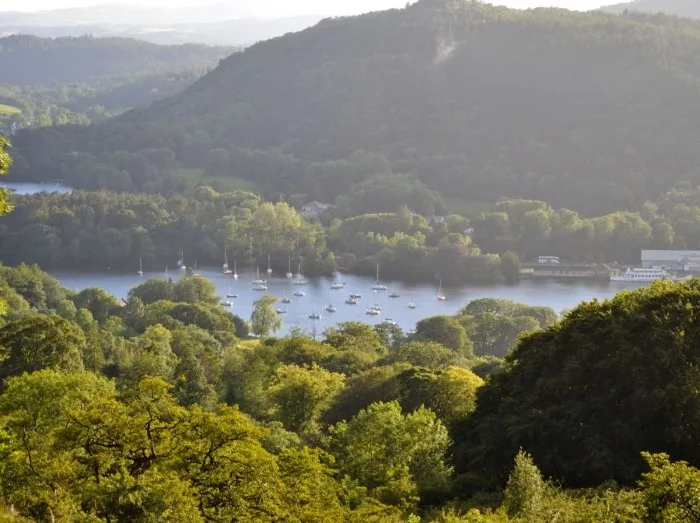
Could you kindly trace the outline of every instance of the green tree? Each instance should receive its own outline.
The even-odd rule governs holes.
[[[542,509],[543,500],[545,493],[545,483],[531,456],[522,450],[516,456],[513,470],[510,475],[504,493],[504,506],[509,516],[522,518],[528,521],[536,521]]]
[[[181,405],[185,406],[189,406],[197,404],[205,408],[212,408],[216,401],[216,395],[214,389],[207,381],[199,361],[190,350],[186,350],[175,367],[173,372],[175,387],[173,393]]]
[[[400,346],[391,352],[383,361],[390,363],[407,363],[415,366],[433,368],[444,368],[457,363],[459,358],[457,354],[443,345],[439,343],[423,341],[413,341]]]
[[[691,464],[700,463],[700,454],[695,443],[700,425],[700,405],[691,393],[699,379],[700,357],[695,348],[699,342],[700,280],[681,283],[659,282],[638,290],[620,293],[611,300],[580,304],[555,326],[524,338],[506,359],[505,370],[491,376],[478,395],[476,410],[453,431],[455,461],[460,472],[479,470],[486,472],[484,482],[503,485],[508,473],[508,464],[519,448],[528,448],[544,475],[562,481],[568,486],[594,486],[611,479],[627,485],[634,484],[645,467],[640,455],[646,449],[664,449],[672,455]],[[668,405],[684,405],[680,410]]]
[[[254,334],[260,337],[266,337],[275,332],[281,330],[282,326],[282,320],[276,311],[274,305],[278,299],[270,296],[264,296],[253,303],[254,307],[251,317],[251,327]]]
[[[10,147],[9,141],[2,137],[0,137],[0,175],[5,175],[9,170],[12,164],[12,158],[6,149]],[[7,198],[8,191],[4,189],[0,191],[0,216],[12,210],[12,207]]]
[[[341,470],[375,492],[379,498],[398,505],[412,502],[416,494],[426,495],[431,492],[445,489],[449,483],[450,471],[444,460],[449,441],[447,430],[431,411],[423,408],[404,416],[398,402],[386,403],[376,403],[361,411],[350,421],[340,423],[331,428],[331,449]]]
[[[314,365],[307,368],[291,365],[278,367],[268,390],[274,408],[273,414],[287,429],[300,434],[310,435],[317,431],[316,423],[325,410],[329,408],[335,398],[341,391],[344,385],[344,375],[333,373]]]
[[[175,297],[175,285],[172,280],[150,279],[129,291],[129,299],[138,298],[144,305],[148,305],[163,300],[173,301]]]
[[[74,296],[74,303],[78,309],[85,309],[89,311],[97,322],[103,324],[109,315],[114,315],[119,308],[119,304],[116,299],[101,288],[92,287],[83,290]]]
[[[417,323],[415,337],[416,339],[439,343],[457,353],[469,358],[473,357],[473,348],[466,331],[455,318],[444,316],[437,316],[424,319]]]
[[[645,513],[644,520],[653,523],[695,523],[700,522],[700,471],[684,462],[671,462],[668,454],[657,454],[643,453],[643,457],[651,470],[644,473],[639,484],[641,490]]]
[[[27,372],[33,372],[45,368],[49,368],[66,371],[75,371],[83,368],[82,355],[86,347],[85,335],[77,325],[57,316],[34,316],[8,323],[0,329],[0,349],[2,356],[2,365],[0,365],[0,378],[4,380],[9,377]]]

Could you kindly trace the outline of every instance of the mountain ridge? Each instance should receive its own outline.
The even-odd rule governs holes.
[[[394,172],[413,174],[434,191],[471,201],[493,201],[502,197],[536,198],[590,215],[635,208],[678,183],[699,184],[700,150],[694,145],[700,114],[700,24],[668,17],[631,16],[621,17],[599,12],[579,13],[558,9],[519,11],[473,3],[424,0],[407,8],[324,20],[312,28],[255,45],[222,61],[219,67],[181,93],[86,131],[51,130],[40,136],[18,136],[17,150],[40,141],[52,142],[54,150],[81,151],[98,163],[118,149],[138,156],[142,150],[170,150],[178,166],[249,179],[269,195],[304,193],[310,198],[328,202],[389,165]],[[34,176],[46,170],[39,161],[29,159],[17,173]],[[152,181],[133,181],[127,169],[119,181],[136,190],[152,187]],[[158,180],[167,180],[169,168],[162,165]]]

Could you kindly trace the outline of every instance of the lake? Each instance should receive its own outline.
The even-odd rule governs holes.
[[[405,330],[413,329],[418,321],[426,317],[438,315],[453,315],[472,300],[486,297],[507,299],[532,305],[550,307],[558,313],[583,301],[609,298],[621,290],[638,288],[640,284],[591,281],[566,282],[550,281],[524,281],[516,285],[463,286],[443,289],[447,301],[441,302],[436,299],[437,286],[427,284],[411,285],[400,282],[383,282],[389,287],[389,291],[372,291],[374,280],[370,278],[341,274],[336,278],[321,278],[309,279],[309,286],[293,286],[283,275],[273,275],[268,278],[268,292],[255,292],[250,282],[255,279],[255,272],[242,272],[238,281],[222,274],[220,269],[211,268],[198,271],[217,286],[218,294],[223,300],[228,292],[239,294],[230,310],[245,319],[249,319],[253,308],[253,302],[262,295],[271,295],[281,298],[287,295],[293,302],[287,305],[278,303],[277,307],[288,309],[288,314],[283,315],[284,324],[283,335],[296,326],[310,333],[322,333],[326,328],[340,322],[355,320],[375,325],[390,318]],[[146,272],[143,277],[133,274],[102,273],[98,274],[52,273],[63,285],[76,291],[89,287],[100,287],[118,298],[126,298],[130,289],[149,278],[165,278],[164,272],[154,273]],[[379,317],[366,315],[366,309],[375,304],[381,305],[382,313]],[[345,305],[345,299],[352,293],[362,294],[358,305]],[[346,282],[344,289],[334,290],[330,288],[335,281]],[[307,319],[312,312],[321,313],[322,319],[314,321]],[[325,311],[329,303],[337,306],[337,313],[333,314]],[[291,294],[298,289],[306,293],[305,297],[295,297]],[[410,309],[406,306],[412,299],[417,305],[417,309]],[[388,298],[392,292],[400,293],[400,298]],[[170,276],[177,279],[182,276],[171,271]]]
[[[19,195],[26,195],[35,194],[43,192],[50,193],[67,193],[72,192],[72,188],[68,186],[61,184],[48,183],[44,184],[40,183],[27,183],[24,182],[20,183],[0,183],[0,188],[7,188]]]

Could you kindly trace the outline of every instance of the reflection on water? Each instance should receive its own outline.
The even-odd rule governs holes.
[[[72,192],[73,188],[62,184],[45,183],[47,184],[31,183],[0,183],[0,188],[7,188],[19,195],[26,195],[35,194],[43,192],[50,193],[67,193]]]
[[[216,285],[219,296],[223,298],[229,293],[239,294],[230,310],[245,319],[250,319],[254,301],[266,294],[282,298],[286,296],[292,300],[291,304],[277,305],[288,310],[288,314],[283,315],[284,324],[283,335],[296,326],[310,333],[321,334],[326,328],[340,322],[357,320],[375,325],[390,318],[405,330],[412,329],[419,320],[434,315],[453,315],[471,301],[480,298],[502,298],[537,306],[547,306],[559,312],[572,307],[583,301],[607,298],[624,289],[637,288],[639,284],[630,284],[593,281],[562,282],[550,281],[525,281],[515,285],[466,286],[442,289],[448,300],[439,302],[436,298],[437,285],[411,285],[400,282],[386,282],[389,291],[374,291],[370,288],[376,282],[371,278],[341,274],[336,278],[310,278],[308,287],[293,286],[283,275],[273,275],[268,281],[268,292],[255,292],[250,282],[255,279],[255,273],[241,273],[238,281],[229,276],[225,276],[217,269],[204,269],[199,271]],[[165,273],[147,273],[141,278],[134,270],[133,274],[102,273],[98,274],[53,273],[65,286],[76,291],[93,286],[102,288],[118,298],[126,298],[130,289],[149,278],[165,278]],[[382,308],[381,316],[368,316],[365,311],[375,304]],[[353,292],[362,296],[357,305],[346,305],[345,301]],[[336,281],[345,283],[344,289],[330,289]],[[330,303],[337,308],[337,313],[328,313],[325,309]],[[321,320],[311,320],[307,317],[313,313],[321,313]],[[304,291],[304,297],[293,296],[293,292],[300,289]],[[418,306],[414,309],[407,308],[410,301]],[[171,272],[170,277],[177,278],[182,276]],[[389,298],[392,293],[399,294],[396,298]]]

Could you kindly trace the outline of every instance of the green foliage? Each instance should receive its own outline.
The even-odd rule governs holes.
[[[0,352],[1,356],[0,377],[3,381],[9,377],[46,368],[74,371],[83,368],[82,355],[86,348],[85,336],[79,327],[73,323],[56,316],[35,316],[7,323],[0,330]]]
[[[277,298],[270,296],[265,296],[254,302],[254,308],[251,317],[251,323],[252,331],[256,336],[265,337],[280,330],[283,324],[282,320],[273,305],[277,302]]]
[[[693,391],[698,378],[696,369],[698,326],[696,315],[700,305],[700,282],[694,280],[683,284],[663,282],[632,292],[622,292],[610,301],[583,303],[567,315],[559,324],[525,338],[507,358],[505,370],[492,376],[478,394],[476,412],[454,433],[456,462],[460,471],[479,470],[486,472],[485,481],[504,482],[510,457],[521,447],[531,452],[544,474],[572,486],[590,486],[612,479],[628,485],[636,481],[644,466],[639,456],[646,449],[662,449],[692,464],[700,462],[695,442],[700,413]]]
[[[329,408],[335,398],[340,392],[344,385],[344,375],[332,373],[315,365],[305,368],[293,365],[277,367],[268,391],[274,409],[273,414],[275,418],[282,422],[287,429],[297,433],[306,435],[315,433],[318,429],[316,423],[325,410]]]
[[[449,441],[447,430],[431,411],[422,408],[413,413],[404,415],[398,402],[388,403],[376,403],[361,411],[351,420],[332,427],[330,447],[342,471],[377,493],[380,498],[392,504],[401,505],[414,502],[416,494],[447,488],[450,472],[443,460]]]
[[[668,454],[655,454],[643,453],[644,458],[651,470],[643,474],[642,479],[639,484],[642,494],[645,511],[645,521],[652,523],[700,522],[700,471],[684,462],[671,462]]]
[[[527,520],[537,520],[542,505],[545,488],[545,483],[537,467],[529,454],[521,450],[516,456],[513,470],[510,475],[504,493],[504,507],[509,516],[518,516]]]
[[[34,262],[41,263],[43,268],[98,269],[110,268],[132,271],[137,270],[140,258],[146,271],[174,270],[178,254],[177,246],[183,245],[186,261],[193,263],[221,265],[226,247],[229,260],[236,260],[240,269],[266,260],[271,253],[274,268],[286,273],[289,257],[304,259],[304,271],[308,274],[328,273],[334,264],[327,250],[320,225],[305,222],[298,212],[285,203],[264,203],[255,195],[248,193],[218,193],[210,189],[202,188],[197,191],[168,198],[161,196],[101,192],[62,194],[43,194],[15,197],[17,211],[0,220],[0,254],[6,263]],[[166,280],[158,282],[144,282],[144,287],[131,293],[147,304],[162,299],[177,301],[191,301],[199,298],[191,287],[206,286],[205,282],[196,279],[171,285]],[[130,160],[116,157],[114,162],[124,162],[123,169],[129,169]],[[85,174],[96,181],[95,174],[89,167]],[[110,174],[104,183],[108,186],[115,178]]]
[[[437,316],[424,319],[417,323],[415,337],[416,339],[439,343],[458,354],[468,358],[473,357],[473,349],[472,344],[464,328],[456,319],[446,316]]]

